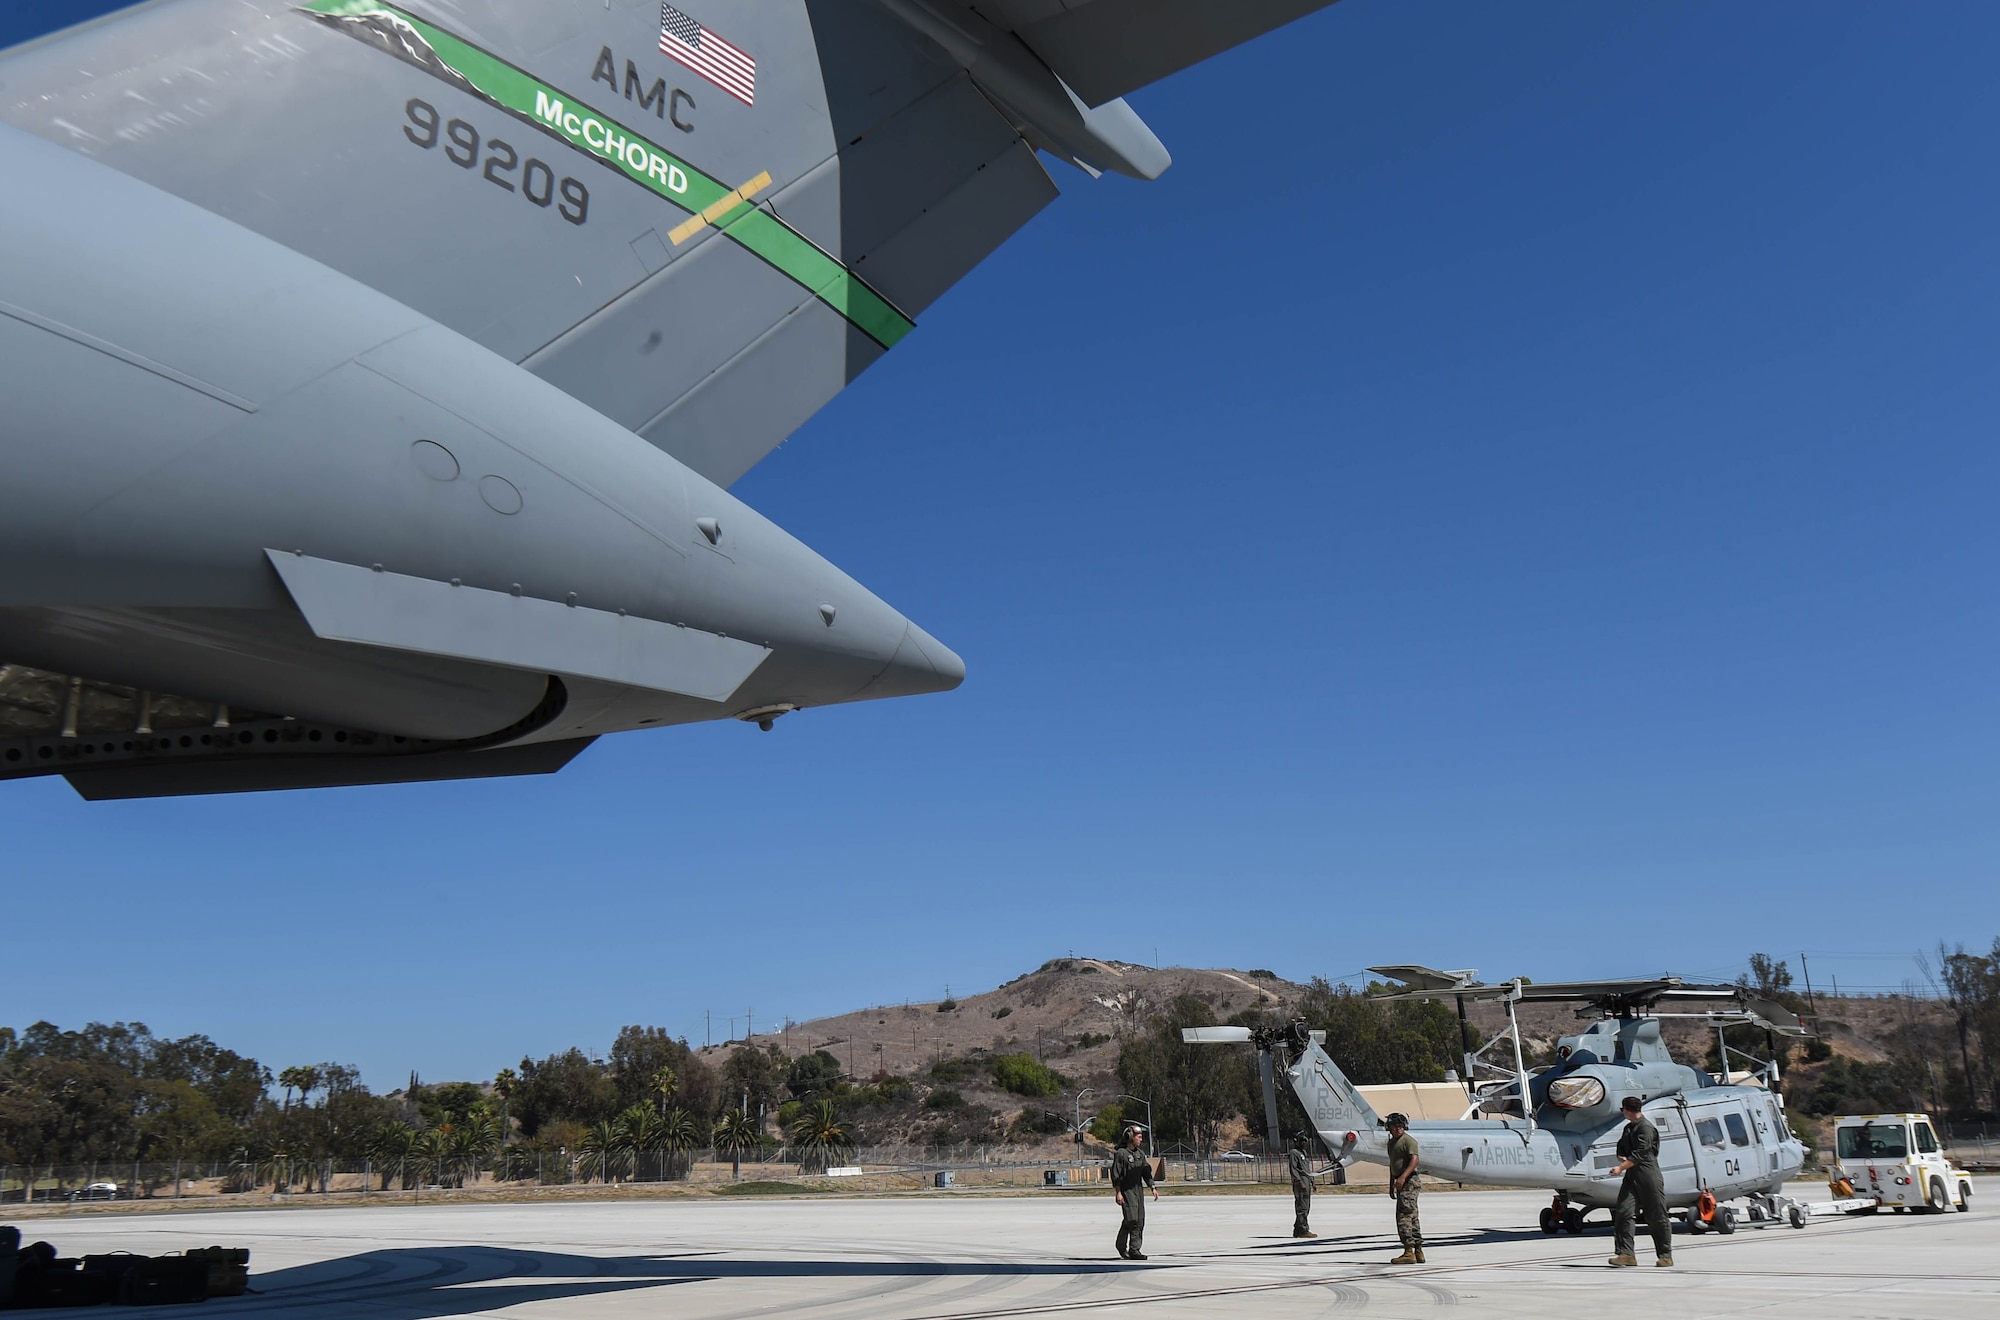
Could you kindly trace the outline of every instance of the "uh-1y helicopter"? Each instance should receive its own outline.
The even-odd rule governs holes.
[[[1751,1221],[1783,1220],[1802,1228],[1809,1212],[1780,1191],[1801,1168],[1805,1151],[1785,1118],[1776,1058],[1757,1060],[1728,1045],[1721,1029],[1744,1024],[1765,1028],[1767,1039],[1813,1035],[1805,1020],[1778,1003],[1733,985],[1687,983],[1678,978],[1549,984],[1477,982],[1474,972],[1399,966],[1368,969],[1405,984],[1374,998],[1456,1000],[1463,1032],[1467,1000],[1504,1001],[1510,1025],[1477,1052],[1464,1039],[1468,1109],[1456,1120],[1414,1120],[1408,1130],[1419,1144],[1422,1170],[1432,1177],[1552,1190],[1555,1198],[1539,1217],[1543,1232],[1582,1233],[1589,1212],[1616,1204],[1620,1180],[1613,1177],[1623,1097],[1637,1095],[1660,1134],[1660,1164],[1669,1209],[1684,1210],[1691,1231],[1734,1232],[1737,1220],[1731,1200],[1745,1199]],[[1325,1037],[1297,1020],[1276,1028],[1216,1026],[1184,1029],[1187,1043],[1252,1043],[1258,1048],[1268,1133],[1279,1131],[1274,1074],[1286,1077],[1326,1148],[1340,1162],[1388,1163],[1383,1121],[1321,1047]],[[1661,1018],[1689,1018],[1716,1027],[1723,1061],[1737,1054],[1762,1085],[1736,1084],[1674,1061],[1661,1037]],[[1579,1033],[1559,1039],[1555,1065],[1529,1073],[1522,1056],[1516,1006],[1536,1002],[1579,1003],[1578,1017],[1595,1017]],[[1661,1011],[1660,1005],[1712,1005],[1699,1011]],[[1511,1043],[1511,1059],[1497,1064],[1488,1056]]]

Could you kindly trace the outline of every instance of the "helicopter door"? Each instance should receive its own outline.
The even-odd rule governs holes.
[[[1718,1105],[1690,1109],[1689,1116],[1693,1126],[1693,1144],[1697,1152],[1697,1163],[1703,1185],[1717,1190],[1737,1179],[1741,1163],[1740,1156],[1732,1158],[1728,1135],[1724,1125],[1724,1114]],[[1730,1114],[1740,1123],[1741,1114]]]
[[[1660,1137],[1659,1163],[1663,1180],[1671,1195],[1684,1188],[1691,1189],[1695,1186],[1694,1161],[1688,1138],[1690,1121],[1683,1114],[1664,1109],[1650,1112],[1646,1115],[1655,1125]]]
[[[1703,1151],[1715,1150],[1720,1172],[1711,1174],[1711,1181],[1719,1187],[1726,1185],[1737,1185],[1756,1180],[1762,1172],[1762,1152],[1754,1145],[1745,1113],[1735,1105],[1715,1110],[1703,1125],[1719,1120],[1725,1144],[1718,1147],[1712,1146],[1713,1131],[1704,1131]]]

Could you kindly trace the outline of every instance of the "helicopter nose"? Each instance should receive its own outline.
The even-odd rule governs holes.
[[[964,662],[956,653],[914,623],[908,623],[900,644],[883,671],[864,689],[862,696],[868,699],[949,691],[959,686],[966,675]]]

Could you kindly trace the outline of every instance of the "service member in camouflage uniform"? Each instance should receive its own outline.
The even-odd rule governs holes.
[[[1613,1217],[1616,1236],[1615,1253],[1608,1263],[1613,1266],[1636,1266],[1634,1221],[1637,1214],[1644,1214],[1656,1251],[1656,1267],[1670,1267],[1673,1263],[1671,1227],[1665,1202],[1662,1176],[1658,1163],[1659,1137],[1657,1129],[1642,1113],[1643,1099],[1628,1095],[1620,1104],[1627,1126],[1616,1147],[1618,1162],[1609,1172],[1623,1175]]]
[[[1116,1249],[1121,1257],[1132,1260],[1146,1260],[1142,1247],[1145,1224],[1145,1193],[1150,1190],[1157,1201],[1151,1164],[1140,1144],[1141,1129],[1135,1125],[1125,1128],[1120,1147],[1112,1154],[1111,1179],[1117,1204],[1121,1207],[1121,1226],[1116,1239]]]
[[[1310,1135],[1303,1131],[1293,1135],[1288,1157],[1288,1164],[1295,1209],[1294,1238],[1317,1238],[1316,1234],[1309,1229],[1309,1218],[1315,1178],[1332,1174],[1339,1166],[1315,1174],[1312,1170],[1309,1154]]]
[[[1387,1148],[1390,1170],[1390,1193],[1395,1200],[1397,1234],[1405,1250],[1389,1264],[1425,1264],[1418,1208],[1420,1155],[1417,1141],[1408,1134],[1408,1118],[1400,1113],[1391,1113],[1385,1121],[1390,1138]]]

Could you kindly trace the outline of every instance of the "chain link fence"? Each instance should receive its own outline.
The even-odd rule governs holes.
[[[49,1205],[104,1201],[317,1197],[352,1199],[494,1194],[550,1188],[693,1186],[716,1190],[734,1183],[792,1183],[812,1189],[894,1190],[924,1187],[1008,1188],[1105,1186],[1108,1162],[1100,1152],[1075,1153],[1043,1148],[889,1146],[806,1154],[784,1147],[744,1150],[739,1160],[714,1147],[676,1152],[628,1152],[602,1157],[594,1153],[510,1147],[486,1159],[435,1161],[268,1157],[254,1160],[0,1165],[0,1203]],[[1163,1146],[1156,1155],[1161,1182],[1200,1185],[1286,1183],[1289,1171],[1280,1157]]]

